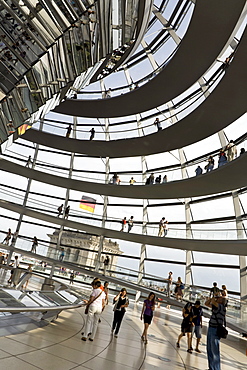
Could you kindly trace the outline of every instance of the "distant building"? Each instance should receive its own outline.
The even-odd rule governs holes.
[[[63,232],[62,235],[60,245],[56,248],[57,243],[58,239],[58,232],[56,231],[52,234],[47,234],[50,239],[50,245],[47,253],[47,257],[59,259],[60,251],[60,246],[65,250],[64,262],[71,262],[80,265],[88,267],[94,267],[97,259],[97,253],[92,251],[98,251],[100,237],[91,235],[73,232]],[[109,270],[115,270],[115,266],[117,265],[118,259],[117,255],[121,255],[123,253],[120,249],[118,243],[105,238],[103,246],[103,251],[101,257],[101,267],[103,267],[103,261],[108,253],[110,258]],[[111,253],[117,254],[113,257]],[[71,247],[77,247],[77,249]]]

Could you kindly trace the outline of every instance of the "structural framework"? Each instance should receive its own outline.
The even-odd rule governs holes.
[[[46,236],[49,228],[58,230],[58,241],[54,248],[59,249],[62,232],[68,229],[100,236],[95,270],[99,271],[102,260],[103,239],[107,236],[118,241],[126,251],[121,257],[138,263],[138,283],[141,283],[144,271],[162,263],[169,248],[174,250],[169,262],[174,264],[182,258],[186,261],[185,283],[191,285],[199,279],[193,265],[199,259],[207,260],[207,252],[228,255],[228,263],[238,267],[241,301],[247,301],[246,238],[247,176],[244,170],[247,161],[244,116],[246,110],[247,56],[247,34],[245,27],[247,4],[246,0],[166,0],[76,0],[70,1],[7,0],[0,3],[0,82],[1,200],[1,231],[3,235],[10,226],[14,237],[11,244],[11,252],[16,247],[27,249],[34,235],[43,240],[43,254],[47,253],[48,243]],[[92,214],[83,210],[83,197],[90,197]],[[133,229],[120,225],[125,216],[127,223],[131,216],[135,217]],[[169,223],[159,223],[165,213]],[[167,260],[161,269],[170,269]],[[62,202],[61,212],[56,211]]]

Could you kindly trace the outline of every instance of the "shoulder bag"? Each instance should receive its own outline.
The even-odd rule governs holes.
[[[216,321],[218,326],[217,327],[217,335],[221,340],[221,338],[226,339],[228,334],[228,331],[225,326],[226,326],[226,321],[224,316],[224,325],[219,324],[217,317],[217,314],[215,314]]]

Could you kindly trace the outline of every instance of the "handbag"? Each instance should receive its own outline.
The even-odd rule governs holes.
[[[216,321],[218,326],[217,327],[217,335],[221,340],[221,338],[226,339],[228,334],[228,331],[225,326],[226,326],[226,322],[224,317],[224,325],[219,324],[216,313],[215,315]]]
[[[226,326],[220,325],[217,328],[217,336],[220,338],[226,339],[228,334],[228,330],[224,327]]]
[[[102,293],[102,290],[101,293],[90,302],[91,303],[86,305],[85,312],[83,313],[88,314],[90,304],[91,304],[97,299],[99,298]]]

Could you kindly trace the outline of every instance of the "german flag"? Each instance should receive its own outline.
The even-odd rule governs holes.
[[[27,124],[24,124],[19,127],[18,128],[18,134],[19,136],[23,135],[26,131],[26,130],[31,128],[31,126]]]
[[[94,213],[94,211],[96,203],[96,199],[82,195],[81,201],[80,204],[80,208],[90,212]]]

